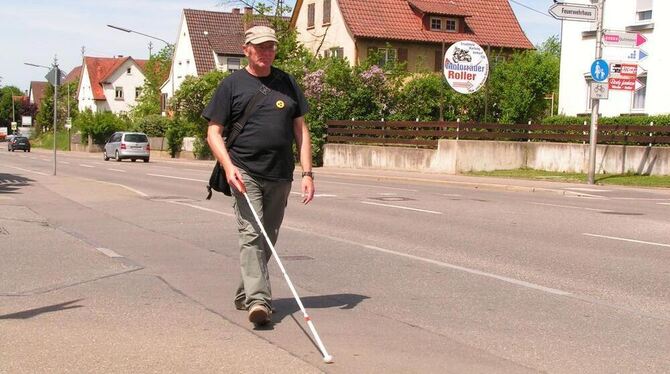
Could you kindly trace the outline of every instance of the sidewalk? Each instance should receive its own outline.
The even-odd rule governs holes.
[[[9,179],[5,173],[0,192],[0,252],[2,256],[0,263],[0,373],[271,373],[304,373],[321,372],[317,368],[227,319],[226,315],[209,309],[173,289],[164,279],[140,265],[91,244],[63,230],[29,207],[39,204],[67,215],[83,214],[75,210],[82,208],[40,184],[19,176]],[[80,180],[59,176],[56,183],[75,192],[85,188]],[[104,198],[126,199],[125,191],[110,186]]]

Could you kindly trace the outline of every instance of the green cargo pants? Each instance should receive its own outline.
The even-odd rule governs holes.
[[[234,200],[233,207],[237,218],[239,235],[241,278],[235,297],[236,304],[240,304],[248,308],[255,304],[260,303],[271,309],[272,298],[270,281],[267,266],[272,254],[271,250],[255,220],[255,219],[244,196],[233,189]],[[273,245],[276,243],[290,192],[291,186],[291,181],[273,181],[250,176],[244,171],[240,169],[247,191],[248,196],[266,231]]]

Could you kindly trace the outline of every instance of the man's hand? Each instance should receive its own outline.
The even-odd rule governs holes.
[[[312,177],[308,176],[304,176],[301,183],[302,195],[302,203],[307,204],[313,200],[315,191],[314,182]]]
[[[242,181],[242,176],[237,167],[231,165],[230,170],[226,170],[226,176],[228,184],[236,190],[242,193],[246,193],[246,189],[243,179]]]

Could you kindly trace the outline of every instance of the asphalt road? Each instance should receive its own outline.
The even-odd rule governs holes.
[[[235,224],[229,199],[218,193],[210,202],[203,199],[212,162],[158,160],[147,163],[103,161],[100,155],[59,153],[58,176],[53,178],[51,153],[34,149],[31,153],[0,152],[0,202],[10,206],[23,204],[45,225],[81,244],[98,250],[98,255],[71,259],[72,273],[58,274],[45,262],[42,280],[5,268],[0,296],[0,325],[18,301],[67,290],[98,301],[97,292],[131,309],[137,306],[146,313],[145,344],[167,344],[155,330],[165,329],[163,321],[172,317],[174,303],[199,310],[192,321],[175,306],[177,334],[184,339],[210,339],[188,325],[200,320],[207,331],[232,330],[240,337],[226,341],[232,351],[250,353],[260,345],[276,352],[277,362],[263,360],[268,371],[323,371],[331,373],[384,373],[670,372],[670,190],[522,181],[386,171],[316,169],[317,197],[311,205],[300,205],[299,184],[295,183],[277,249],[335,364],[325,366],[276,264],[271,267],[276,312],[270,329],[254,329],[231,303],[238,276]],[[13,262],[28,265],[39,257],[53,263],[72,255],[68,245],[52,242],[53,252],[43,250],[24,260],[16,250],[0,247]],[[149,360],[157,352],[149,349],[141,359],[112,346],[118,357],[138,360],[135,371],[153,371],[159,363]],[[233,363],[216,368],[197,358],[177,371],[194,371],[202,365],[210,372],[243,371]],[[108,330],[116,334],[123,321],[113,321]],[[16,213],[13,219],[22,222],[31,219]],[[77,313],[86,306],[56,314]],[[30,240],[30,226],[21,233]],[[64,342],[72,332],[63,330]],[[89,317],[79,317],[93,326]]]

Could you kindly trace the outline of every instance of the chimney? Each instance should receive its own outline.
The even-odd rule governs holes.
[[[253,26],[253,8],[251,7],[245,7],[244,9],[243,26],[245,32],[248,29]]]
[[[234,14],[239,15],[240,13],[240,8],[233,8],[232,10],[232,14]]]

